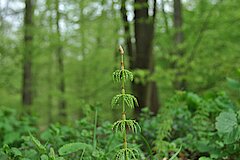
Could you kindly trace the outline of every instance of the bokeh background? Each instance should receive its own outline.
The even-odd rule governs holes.
[[[155,115],[164,106],[167,99],[173,95],[175,91],[182,90],[194,92],[200,95],[207,96],[222,90],[226,92],[236,101],[239,97],[239,92],[230,92],[226,82],[228,77],[237,79],[240,66],[240,13],[239,0],[226,1],[222,0],[138,0],[66,0],[0,0],[0,107],[15,108],[20,113],[30,113],[35,116],[39,117],[39,124],[45,126],[51,122],[62,121],[68,123],[93,112],[98,108],[101,113],[99,116],[101,121],[117,119],[116,114],[119,110],[112,110],[110,105],[111,99],[119,91],[120,87],[112,82],[112,72],[120,67],[120,59],[118,49],[119,44],[123,45],[125,52],[125,67],[132,70],[135,76],[134,82],[128,85],[127,90],[137,96],[141,107],[135,110],[133,116],[138,117],[141,108],[148,107]]]

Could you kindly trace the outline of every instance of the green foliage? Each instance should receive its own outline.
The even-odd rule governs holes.
[[[113,74],[113,81],[125,85],[122,93],[114,96],[116,88],[109,75],[116,66],[119,56],[112,47],[127,37],[132,42],[136,41],[131,36],[134,32],[131,19],[134,5],[137,9],[147,6],[127,1],[127,16],[130,26],[130,35],[123,34],[123,27],[120,6],[120,1],[93,0],[89,1],[59,1],[60,6],[70,6],[68,7],[60,7],[60,21],[61,47],[64,59],[64,78],[66,83],[65,94],[61,95],[58,90],[59,75],[56,56],[59,43],[56,25],[55,1],[45,0],[34,4],[35,11],[33,17],[34,21],[32,55],[32,80],[34,101],[31,110],[33,116],[25,115],[21,103],[22,77],[22,61],[24,53],[23,36],[24,32],[23,11],[24,1],[9,1],[0,4],[0,107],[0,160],[14,159],[25,160],[48,159],[52,160],[73,159],[113,160],[117,153],[124,160],[126,153],[129,158],[157,160],[176,156],[179,151],[183,159],[218,160],[223,159],[230,160],[240,158],[239,107],[240,80],[239,51],[240,23],[239,0],[226,1],[222,0],[213,1],[205,0],[182,1],[182,11],[183,25],[181,29],[184,39],[183,43],[176,46],[173,40],[176,32],[173,23],[173,6],[172,1],[163,1],[157,4],[158,12],[156,16],[153,46],[153,57],[149,57],[154,65],[153,70],[134,69],[133,74],[128,70],[123,68],[116,70]],[[138,119],[139,121],[123,118],[112,124],[106,120],[116,120],[116,114],[108,110],[109,102],[112,98],[112,107],[118,111],[123,108],[123,115],[127,109],[132,109],[138,106],[137,98],[125,92],[125,87],[129,87],[128,81],[132,81],[136,84],[146,85],[148,82],[155,81],[160,92],[161,110],[156,116],[145,108]],[[56,123],[58,119],[58,101],[62,95],[66,100],[66,125]],[[177,95],[171,96],[175,90],[174,81],[186,80],[188,92],[178,92]],[[135,52],[130,56],[126,56],[127,60],[138,65],[144,62],[135,60]],[[128,146],[124,149],[121,143],[125,133],[127,134]],[[59,154],[59,149],[65,149],[66,155]],[[99,120],[94,112],[98,108]],[[184,54],[174,54],[178,49]],[[134,67],[126,61],[126,66]],[[181,145],[183,150],[178,150]],[[113,135],[111,128],[115,131]],[[222,90],[227,92],[218,92]]]
[[[122,94],[119,94],[113,97],[111,104],[113,108],[114,107],[120,105],[123,100],[124,102],[127,106],[128,107],[131,109],[136,108],[134,107],[139,105],[138,104],[137,100],[134,96],[130,94],[125,94],[126,93]]]
[[[221,158],[234,159],[239,157],[238,143],[239,141],[239,128],[238,124],[239,120],[237,111],[239,107],[238,107],[223,93],[204,98],[192,93],[183,92],[183,93],[177,95],[178,100],[172,103],[169,103],[170,106],[167,113],[172,113],[170,120],[172,120],[170,127],[170,135],[167,131],[164,136],[168,138],[166,144],[170,145],[169,141],[175,144],[183,145],[183,154],[187,157],[191,159],[203,157],[207,158],[206,155],[209,155],[209,159],[223,159]],[[161,132],[159,132],[157,137],[161,136]],[[174,110],[171,109],[177,106],[178,107]]]
[[[113,80],[116,82],[122,82],[122,79],[125,83],[126,80],[133,81],[133,76],[132,72],[129,71],[129,70],[123,69],[125,70],[117,70],[113,72]]]
[[[169,160],[175,160],[173,159],[177,158],[177,156],[180,152],[182,147],[181,146],[178,150]]]
[[[227,81],[230,87],[234,89],[239,90],[240,88],[240,82],[236,80],[231,78],[227,78]]]
[[[79,156],[86,160],[101,159],[111,160],[115,155],[115,151],[121,146],[116,146],[120,141],[120,135],[114,135],[111,131],[111,124],[107,122],[102,124],[102,127],[97,127],[96,125],[96,130],[94,132],[94,125],[90,123],[84,119],[76,122],[75,126],[52,125],[39,135],[33,136],[33,133],[29,135],[29,133],[21,134],[19,139],[8,145],[6,144],[0,146],[0,160],[14,159],[19,158],[28,160],[33,159],[63,160],[64,159],[79,159]],[[100,138],[96,144],[95,149],[93,139],[94,134],[97,136],[95,137],[102,136],[106,138]],[[32,132],[37,131],[36,125],[32,131]],[[7,119],[7,117],[4,118]]]
[[[113,124],[113,130],[117,132],[117,131],[124,132],[125,132],[128,127],[133,133],[134,133],[140,132],[141,130],[141,128],[138,123],[134,120],[120,120],[118,121]]]
[[[96,113],[94,118],[95,120],[91,122],[86,118],[76,121],[74,125],[70,126],[66,126],[57,124],[49,126],[46,130],[40,133],[38,129],[32,125],[22,127],[31,129],[31,135],[29,131],[23,132],[17,129],[20,138],[8,144],[1,144],[0,151],[0,160],[15,159],[31,159],[54,160],[75,159],[98,160],[126,159],[125,155],[130,159],[150,159],[154,160],[166,158],[172,159],[177,159],[177,155],[181,153],[181,157],[192,159],[210,159],[214,160],[223,159],[237,159],[240,155],[239,145],[240,135],[239,125],[240,119],[239,110],[239,106],[232,102],[224,92],[206,97],[202,97],[193,93],[183,92],[179,92],[170,99],[157,116],[152,116],[148,109],[144,109],[138,124],[135,120],[122,119],[114,123],[113,126],[108,122],[102,123],[99,127],[97,124]],[[1,118],[8,122],[12,122],[12,119],[17,118],[14,114],[15,113],[12,109],[11,112],[7,111],[2,111]],[[125,143],[121,144],[125,131],[131,131],[135,134],[128,134],[128,143],[127,148],[124,147]],[[14,123],[8,123],[8,128],[12,128],[17,125]],[[21,122],[21,115],[16,121]],[[4,137],[7,132],[2,132]],[[117,132],[112,133],[111,129]],[[176,147],[181,145],[182,148]]]
[[[2,107],[0,111],[0,120],[1,118],[0,125],[0,135],[3,135],[1,136],[0,137],[0,145],[7,144],[21,143],[21,137],[22,135],[26,135],[30,132],[32,132],[36,131],[36,128],[33,127],[36,125],[36,118],[25,115],[27,116],[20,117],[15,110],[8,108]]]
[[[223,139],[225,144],[231,144],[238,143],[238,142],[240,138],[240,125],[238,124],[239,120],[239,114],[237,117],[237,114],[232,111],[233,112],[221,112],[217,118],[216,119],[216,128],[218,132],[218,133]]]
[[[181,96],[182,93],[181,92],[179,93],[170,99],[161,111],[158,116],[157,119],[158,124],[155,124],[159,127],[158,128],[156,132],[156,140],[153,142],[155,143],[154,150],[156,150],[158,159],[159,158],[168,157],[170,157],[169,152],[170,151],[176,151],[177,154],[178,152],[179,154],[180,150],[177,150],[176,145],[173,143],[169,142],[169,135],[170,137],[169,131],[170,133],[172,129],[172,125],[174,125],[174,120],[173,122],[174,116],[174,109],[173,109],[179,100],[179,95]]]
[[[232,132],[237,126],[238,124],[237,119],[237,115],[233,112],[222,112],[216,119],[216,129],[217,129],[219,133],[223,134]]]
[[[76,143],[72,143],[66,144],[59,149],[58,152],[60,155],[65,155],[73,153],[78,151],[81,150],[85,151],[86,149],[88,150],[92,150],[92,146],[85,143],[75,142]]]
[[[136,68],[133,72],[134,76],[134,83],[141,84],[145,84],[149,81],[151,76],[150,77],[150,73],[149,70],[137,69]]]
[[[138,150],[131,148],[122,148],[124,149],[120,149],[117,153],[116,158],[116,160],[125,160],[127,156],[127,159],[130,159],[137,160],[137,158],[139,154]]]

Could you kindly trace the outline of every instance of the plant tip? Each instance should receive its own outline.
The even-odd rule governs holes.
[[[119,45],[119,50],[121,55],[125,54],[124,53],[124,51],[121,45]]]

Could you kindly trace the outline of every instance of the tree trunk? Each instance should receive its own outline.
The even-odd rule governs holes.
[[[47,95],[47,100],[48,112],[47,110],[48,114],[48,124],[51,124],[53,120],[52,115],[52,109],[53,105],[52,103],[53,99],[52,92],[53,89],[52,84],[52,66],[51,62],[52,64],[52,60],[51,58],[49,59],[50,63],[49,61],[48,74],[47,78],[48,86],[48,90],[49,88]]]
[[[66,107],[65,92],[65,86],[64,71],[63,54],[62,49],[63,51],[63,47],[61,41],[61,35],[59,22],[60,22],[59,2],[59,0],[56,0],[56,4],[55,8],[56,14],[56,19],[57,37],[57,43],[56,54],[58,65],[59,77],[58,88],[60,93],[59,102],[59,117],[61,122],[65,122],[63,121],[65,120],[67,115],[66,114]]]
[[[149,10],[148,1],[146,0],[135,0],[135,6],[136,6],[134,10],[135,16],[134,27],[135,31],[136,51],[136,57],[134,65],[134,68],[148,70],[152,73],[154,71],[153,54],[153,45],[154,31],[154,27],[156,11],[156,0],[154,0],[153,14],[151,17],[148,12]],[[133,90],[138,99],[140,107],[137,107],[135,110],[136,115],[138,116],[140,112],[143,107],[149,106],[151,111],[152,111],[156,114],[158,110],[159,106],[159,104],[157,92],[157,87],[155,82],[147,82],[147,84],[135,83],[133,85]]]
[[[52,111],[53,109],[53,88],[54,90],[53,83],[53,66],[52,49],[52,45],[51,43],[49,50],[50,50],[48,60],[48,70],[47,72],[48,76],[46,78],[48,85],[47,97],[48,115],[48,124],[50,125],[53,121]],[[47,9],[45,13],[45,16],[47,16],[46,12],[50,12],[49,23],[49,27],[51,31],[52,35],[54,33],[54,23],[53,19],[54,9],[54,2],[53,4],[52,0],[46,0],[45,4]],[[51,35],[47,35],[50,36],[52,36]]]
[[[124,37],[126,44],[127,48],[127,52],[129,56],[129,66],[130,70],[134,69],[134,65],[136,58],[135,52],[133,46],[131,39],[132,38],[130,28],[130,24],[127,19],[126,1],[127,0],[122,0],[121,3],[121,11],[122,19],[124,26],[124,30],[125,34]]]
[[[183,22],[182,17],[182,7],[181,0],[174,0],[174,27],[176,32],[175,35],[174,39],[175,41],[175,45],[179,45],[179,44],[183,43],[183,39],[184,41],[183,37],[182,26]],[[178,52],[181,54],[182,54],[182,52]]]
[[[184,35],[182,29],[183,20],[182,15],[182,7],[181,0],[174,0],[174,21],[173,19],[175,31],[174,38],[174,45],[176,50],[174,52],[178,57],[180,59],[184,56],[184,52],[180,45],[183,43],[184,39]],[[174,62],[172,66],[173,66],[173,68],[177,70],[175,79],[173,83],[175,84],[173,84],[175,88],[176,89],[181,90],[185,90],[187,86],[186,80],[181,77],[185,74],[182,70],[182,67],[184,66],[179,66],[177,62]]]
[[[33,102],[32,89],[32,52],[33,30],[32,32],[33,26],[33,16],[34,12],[33,1],[31,0],[25,0],[25,5],[24,24],[24,46],[23,63],[23,67],[22,86],[22,103],[24,107],[25,105],[27,112],[31,113],[30,112],[30,106],[31,106]]]
[[[167,14],[165,10],[165,1],[163,0],[161,0],[161,9],[163,16],[165,27],[167,35],[168,33],[169,35],[169,26],[167,16]]]

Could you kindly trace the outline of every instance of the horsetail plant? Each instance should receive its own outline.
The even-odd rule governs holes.
[[[129,130],[133,132],[134,133],[138,133],[136,132],[141,131],[141,129],[138,123],[134,120],[128,120],[126,116],[126,111],[127,107],[131,109],[132,109],[138,106],[138,104],[137,100],[133,95],[129,94],[126,93],[125,88],[125,83],[128,81],[133,81],[133,75],[130,71],[125,69],[124,66],[124,52],[123,48],[119,45],[119,49],[121,56],[121,65],[120,69],[115,71],[113,74],[113,80],[121,84],[121,93],[113,97],[111,105],[113,106],[111,107],[118,107],[118,106],[122,107],[122,115],[121,120],[116,121],[113,125],[113,131],[122,133],[123,142],[122,149],[119,150],[116,155],[116,159],[119,160],[126,160],[137,159],[138,155],[139,155],[138,150],[137,150],[133,148],[129,148],[127,141],[127,130]]]

